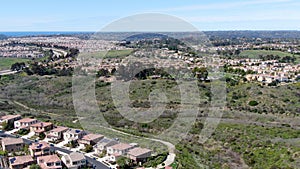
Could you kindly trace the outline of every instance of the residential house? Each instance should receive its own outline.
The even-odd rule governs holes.
[[[118,158],[123,155],[127,155],[126,154],[129,150],[134,148],[136,146],[132,145],[123,143],[118,143],[118,144],[108,147],[107,148],[107,154],[109,155],[110,159],[110,161],[116,161],[117,159]]]
[[[84,135],[79,141],[80,144],[87,145],[94,145],[102,139],[104,138],[104,136],[100,134],[86,134],[88,135]]]
[[[43,156],[37,157],[37,161],[38,165],[42,168],[40,169],[62,169],[62,163],[59,157],[55,154],[53,155]]]
[[[25,143],[24,145],[24,140],[21,138],[16,138],[6,137],[2,139],[2,150],[5,151],[10,152],[14,152],[21,151],[24,147]]]
[[[81,139],[85,134],[86,136],[86,132],[82,130],[78,129],[74,129],[70,128],[65,132],[63,134],[65,142],[66,141],[78,141],[76,140]]]
[[[13,126],[11,127],[14,127],[14,122],[21,119],[21,115],[7,115],[0,117],[0,124],[2,124],[4,122]],[[2,128],[2,125],[0,125],[0,128]]]
[[[38,120],[29,118],[25,118],[21,119],[17,121],[14,122],[14,126],[16,129],[21,128],[28,128],[33,124],[38,123]]]
[[[38,135],[47,131],[51,130],[53,128],[53,124],[50,122],[37,122],[39,123],[32,124],[30,127],[30,131],[36,133],[34,134]]]
[[[87,165],[87,161],[85,157],[82,153],[74,152],[71,153],[67,155],[62,156],[62,160],[64,164],[65,164],[68,169],[77,169],[85,167]]]
[[[147,158],[149,158],[151,155],[152,151],[150,149],[142,148],[136,147],[138,148],[134,148],[128,151],[127,154],[128,158],[129,158],[134,161],[137,162],[146,162]]]
[[[103,152],[101,151],[108,149],[106,148],[117,144],[119,143],[119,142],[113,139],[104,138],[98,142],[94,147],[96,153],[99,154]]]
[[[51,149],[50,145],[46,142],[42,141],[43,142],[36,142],[32,143],[29,147],[29,149],[31,156],[36,157],[49,155],[51,154],[51,150],[49,149]]]
[[[10,157],[9,159],[9,163],[10,169],[20,169],[29,168],[29,166],[35,163],[34,159],[29,155],[25,155],[27,156],[22,156]]]
[[[62,140],[63,138],[63,133],[67,131],[69,129],[66,127],[59,126],[51,130],[46,134],[46,138],[49,140],[53,141]]]

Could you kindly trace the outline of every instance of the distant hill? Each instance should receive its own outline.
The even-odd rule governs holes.
[[[246,38],[250,39],[254,38],[269,39],[300,39],[300,31],[206,31],[205,34],[211,38],[213,37],[217,37],[223,39],[244,38]]]
[[[123,40],[128,41],[132,41],[145,40],[156,39],[154,38],[163,39],[169,37],[166,35],[161,34],[157,33],[140,33],[142,34],[138,34],[130,36]]]

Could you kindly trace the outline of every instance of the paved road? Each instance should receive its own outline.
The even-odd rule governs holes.
[[[89,163],[94,165],[95,167],[95,169],[109,169],[109,167],[108,167],[102,163],[92,158],[85,156],[87,160]],[[72,151],[62,148],[57,147],[53,146],[55,147],[52,147],[54,151],[60,151],[68,154],[72,152]],[[0,135],[0,137],[15,137],[17,136],[1,132]],[[24,139],[23,137],[23,139],[25,143],[26,144],[30,144],[34,142],[34,141],[28,139]]]

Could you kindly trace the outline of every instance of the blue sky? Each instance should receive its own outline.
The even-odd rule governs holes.
[[[200,30],[294,30],[300,30],[300,4],[299,0],[215,0],[149,0],[110,0],[106,1],[96,0],[3,0],[0,7],[0,31],[93,31],[97,31],[113,21],[135,14],[151,12],[173,15],[181,18],[191,23]]]

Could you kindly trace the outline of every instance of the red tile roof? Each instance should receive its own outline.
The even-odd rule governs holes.
[[[151,152],[151,150],[150,149],[142,148],[138,148],[140,147],[129,150],[128,154],[136,157],[139,156],[140,156],[147,153]]]
[[[123,150],[128,149],[134,147],[131,145],[123,143],[118,143],[120,144],[117,144],[110,147],[116,150]]]
[[[31,162],[34,162],[33,158],[29,155],[25,155],[27,156],[18,156],[9,158],[9,160],[12,166],[19,165]]]
[[[33,143],[28,147],[33,150],[40,149],[50,148],[50,145],[46,142],[42,141],[43,142],[40,142]]]
[[[97,139],[104,138],[104,136],[100,134],[87,134],[89,135],[85,135],[82,139],[83,140],[92,141]]]
[[[24,118],[17,121],[24,123],[27,123],[35,121],[38,121],[35,119],[28,118]]]

